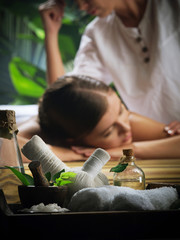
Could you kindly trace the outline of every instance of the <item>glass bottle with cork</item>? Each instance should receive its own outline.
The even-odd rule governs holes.
[[[18,131],[16,124],[15,112],[11,110],[0,110],[0,187],[3,191],[5,195],[8,204],[11,203],[19,203],[18,188],[17,186],[21,184],[20,182],[8,167],[12,167],[15,168],[21,172],[24,173],[24,169],[21,156],[17,139],[17,135]]]
[[[135,163],[135,158],[133,155],[133,150],[131,149],[124,149],[123,152],[123,157],[121,157],[120,162],[118,165],[110,170],[112,172],[114,172],[113,181],[115,186],[119,186],[128,187],[141,190],[145,189],[145,175],[142,169],[138,167]]]

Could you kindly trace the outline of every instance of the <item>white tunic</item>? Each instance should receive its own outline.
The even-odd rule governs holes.
[[[118,90],[122,98],[130,110],[136,112],[167,124],[174,120],[180,120],[180,0],[148,0],[146,10],[142,20],[137,28],[126,28],[114,12],[105,18],[95,18],[87,27],[81,41],[80,47],[76,56],[74,69],[72,73],[75,74],[87,75],[103,81],[107,83],[113,82]]]

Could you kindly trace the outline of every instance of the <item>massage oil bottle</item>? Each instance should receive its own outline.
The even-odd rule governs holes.
[[[114,174],[113,181],[115,186],[119,186],[128,187],[141,190],[145,189],[145,175],[142,169],[135,165],[135,158],[133,155],[133,150],[131,149],[124,149],[123,152],[123,156],[120,160],[120,163],[115,167],[110,170],[110,171],[114,172]]]
[[[19,180],[12,172],[7,166],[13,167],[15,169],[20,170],[18,171],[24,173],[24,169],[22,161],[18,143],[16,135],[18,131],[16,125],[15,112],[11,110],[0,110],[0,189],[2,189],[5,195],[8,204],[15,203],[19,203],[18,189],[18,185],[22,184]]]

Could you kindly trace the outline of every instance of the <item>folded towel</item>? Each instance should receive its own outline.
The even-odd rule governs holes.
[[[148,190],[135,190],[131,188],[126,187],[110,186],[105,186],[97,188],[86,188],[79,191],[74,194],[68,206],[71,211],[103,211],[112,210],[110,211],[117,210],[165,210],[169,209],[173,202],[174,202],[178,199],[178,195],[176,189],[169,187],[165,187]]]

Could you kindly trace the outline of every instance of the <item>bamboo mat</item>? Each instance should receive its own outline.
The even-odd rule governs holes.
[[[146,179],[146,183],[155,182],[167,183],[171,183],[180,184],[180,159],[155,159],[151,160],[136,160],[136,165],[140,167],[144,171]],[[110,184],[113,184],[113,173],[109,172],[111,168],[117,165],[119,161],[113,161],[111,160],[103,167],[102,172],[108,177]],[[80,167],[83,165],[84,161],[80,160],[78,160],[70,162],[66,162],[67,166],[71,168]],[[24,164],[26,174],[27,173],[30,174],[29,168],[27,163]]]

